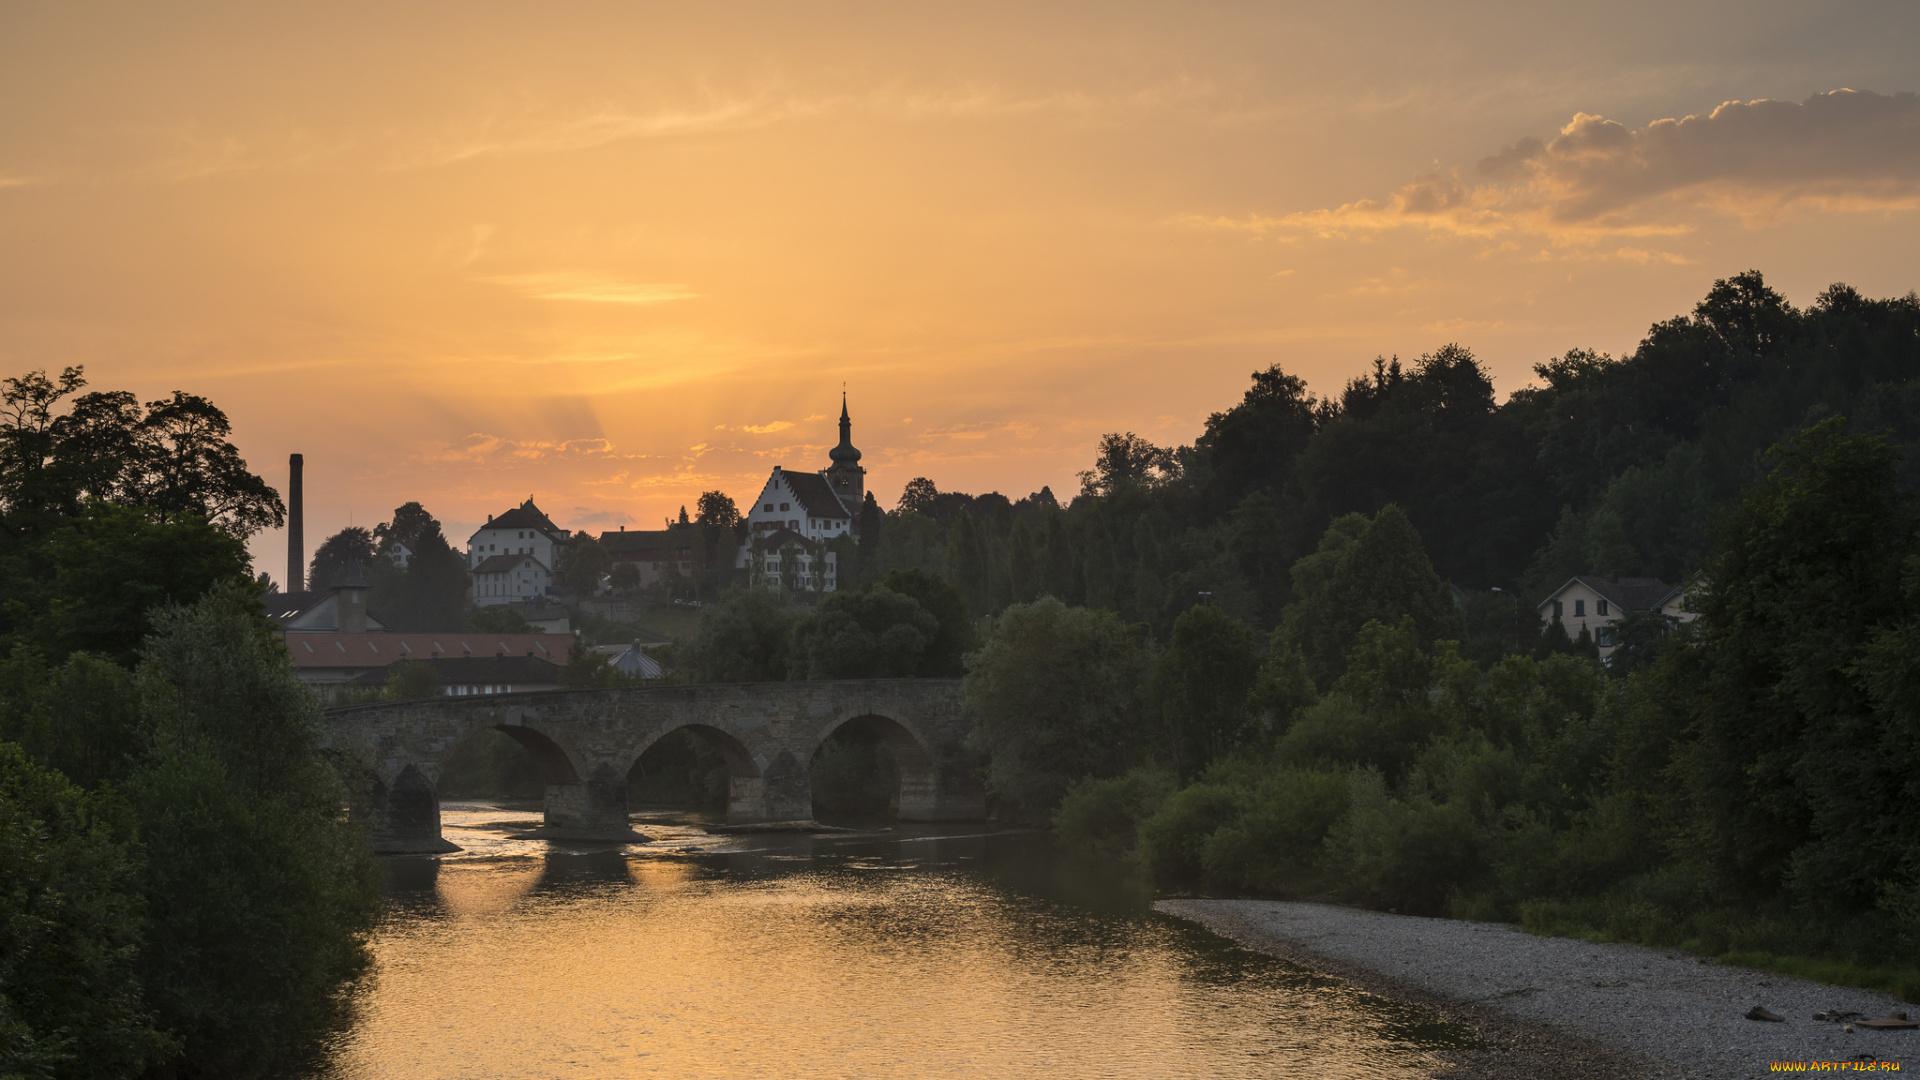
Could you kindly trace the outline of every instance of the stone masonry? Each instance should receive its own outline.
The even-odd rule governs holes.
[[[962,749],[966,731],[958,680],[925,679],[691,685],[560,691],[425,700],[334,709],[325,714],[328,745],[368,768],[376,847],[387,854],[455,850],[441,836],[437,786],[443,761],[458,743],[484,729],[499,729],[528,748],[546,781],[545,829],[556,837],[618,839],[629,835],[625,792],[629,770],[648,747],[672,730],[692,726],[720,749],[732,771],[728,823],[788,822],[812,817],[808,765],[823,740],[850,721],[871,725],[891,746],[900,772],[899,810],[902,821],[979,819],[985,816],[984,793]]]

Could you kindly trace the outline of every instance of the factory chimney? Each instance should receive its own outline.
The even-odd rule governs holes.
[[[295,453],[290,455],[290,478],[288,494],[288,564],[285,591],[289,594],[304,591],[305,569],[303,534],[303,454]]]

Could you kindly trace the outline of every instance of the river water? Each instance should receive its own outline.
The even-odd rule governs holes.
[[[375,968],[356,993],[355,1018],[311,1080],[705,1077],[834,1078],[1417,1077],[1437,1063],[1435,1052],[1471,1037],[1419,1009],[1373,997],[1154,912],[1138,882],[1055,855],[1046,836],[978,825],[910,826],[882,834],[708,836],[691,815],[663,814],[635,821],[655,842],[618,848],[511,839],[529,815],[482,804],[448,804],[444,834],[467,850],[456,855],[388,861],[389,915],[374,939]]]

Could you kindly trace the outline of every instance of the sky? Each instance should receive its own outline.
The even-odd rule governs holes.
[[[55,4],[0,1],[0,375],[82,364],[93,388],[206,395],[228,413],[243,457],[279,488],[290,452],[306,456],[306,548],[346,524],[372,525],[419,499],[454,539],[529,496],[568,529],[652,528],[711,488],[750,502],[772,466],[824,468],[844,385],[871,490],[889,507],[908,478],[930,476],[942,490],[1073,493],[1103,431],[1133,431],[1161,444],[1189,443],[1271,363],[1332,394],[1380,355],[1413,358],[1455,341],[1475,351],[1504,395],[1531,382],[1533,365],[1575,347],[1629,353],[1651,323],[1689,311],[1716,279],[1757,268],[1798,306],[1838,280],[1880,297],[1920,286],[1920,5],[1889,2],[1561,3],[763,3]],[[255,538],[259,568],[284,575],[284,533]]]

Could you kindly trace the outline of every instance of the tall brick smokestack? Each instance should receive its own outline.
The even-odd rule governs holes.
[[[303,532],[303,454],[295,453],[290,455],[290,477],[288,493],[288,566],[285,589],[288,594],[304,591],[305,567]]]

